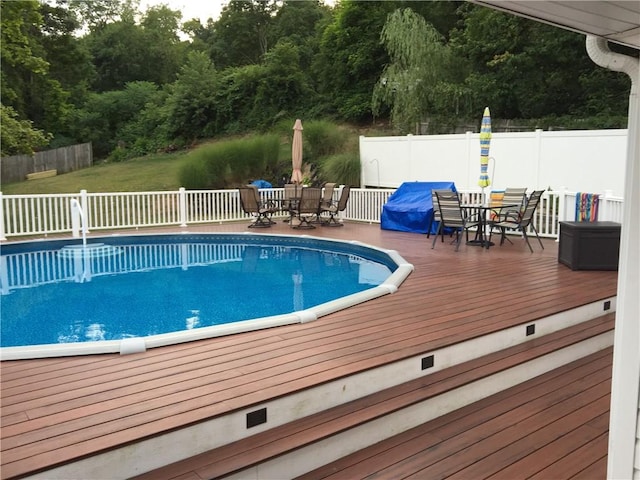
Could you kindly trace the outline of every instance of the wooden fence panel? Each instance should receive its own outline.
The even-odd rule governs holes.
[[[65,173],[76,170],[89,167],[93,165],[93,155],[91,142],[39,152],[36,152],[33,156],[29,155],[19,155],[0,158],[0,181],[3,183],[11,183],[25,180],[28,174],[50,170],[57,170],[58,173]]]

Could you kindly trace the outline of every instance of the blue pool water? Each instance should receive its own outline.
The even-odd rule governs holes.
[[[398,266],[384,252],[364,246],[302,237],[236,234],[198,235],[183,235],[108,237],[91,241],[86,249],[67,240],[3,245],[0,266],[0,278],[2,282],[1,347],[104,341],[157,335],[300,311],[381,285]]]

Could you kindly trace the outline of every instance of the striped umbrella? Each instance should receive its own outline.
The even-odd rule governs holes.
[[[489,108],[485,107],[482,119],[480,135],[480,145],[481,149],[480,164],[481,168],[480,173],[480,177],[478,183],[483,189],[491,184],[491,182],[488,174],[489,152],[491,136],[491,121]]]

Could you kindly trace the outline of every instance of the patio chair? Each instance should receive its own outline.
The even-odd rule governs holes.
[[[305,187],[301,189],[300,198],[296,205],[291,209],[292,215],[291,224],[292,228],[299,229],[312,229],[316,227],[310,223],[318,216],[322,192],[320,188],[314,187]],[[297,218],[297,223],[293,220]]]
[[[468,242],[468,228],[480,226],[478,216],[469,214],[467,210],[461,207],[460,199],[457,192],[446,190],[436,190],[434,193],[436,197],[440,213],[440,223],[432,244],[432,250],[435,246],[438,235],[442,233],[446,227],[456,233],[456,246],[455,250],[458,251],[463,231]]]
[[[292,217],[292,209],[295,207],[299,197],[299,191],[302,187],[294,183],[284,184],[284,198],[281,204],[281,211],[288,212]],[[290,218],[284,220],[285,223],[290,221]]]
[[[248,214],[256,217],[253,223],[249,224],[249,228],[266,228],[275,223],[270,218],[272,214],[276,211],[275,206],[267,203],[263,204],[260,200],[258,189],[254,186],[246,186],[239,188],[241,206],[244,212]]]
[[[526,201],[526,205],[524,211],[520,214],[512,214],[506,217],[504,221],[490,222],[490,242],[494,227],[500,228],[501,234],[501,239],[500,244],[501,246],[506,238],[510,243],[514,243],[506,237],[506,229],[520,230],[532,254],[533,250],[528,238],[527,229],[531,227],[543,250],[544,247],[533,222],[534,214],[540,202],[541,197],[545,190],[539,190],[533,192]]]
[[[341,194],[338,202],[332,202],[328,205],[321,205],[321,213],[328,213],[329,217],[326,221],[322,222],[322,226],[339,227],[345,226],[340,222],[336,219],[336,215],[345,210],[347,205],[350,194],[350,185],[343,185]]]
[[[321,201],[321,207],[326,206],[330,206],[333,202],[333,195],[335,188],[336,183],[325,183],[323,187],[323,191]]]
[[[526,194],[527,188],[519,188],[508,187],[503,192],[501,200],[494,205],[492,205],[489,222],[496,222],[505,221],[510,218],[518,218],[523,213],[526,202]],[[516,207],[510,206],[508,205],[516,205]]]
[[[430,237],[433,222],[440,222],[441,220],[439,205],[437,196],[436,196],[435,192],[440,190],[432,190],[432,198],[433,214],[427,230],[427,238],[431,238]],[[440,233],[442,241],[444,243],[444,228]],[[441,190],[445,192],[451,191],[449,190]],[[437,237],[437,232],[436,235]]]

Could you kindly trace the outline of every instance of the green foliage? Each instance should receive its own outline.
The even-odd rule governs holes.
[[[147,103],[152,101],[156,95],[159,95],[157,86],[148,82],[131,82],[122,90],[90,94],[84,108],[74,111],[74,137],[84,142],[89,141],[93,142],[94,154],[98,157],[105,156],[119,144],[127,143],[133,140],[127,133],[128,125],[136,120]]]
[[[270,127],[284,116],[295,115],[304,111],[304,106],[312,103],[315,99],[312,89],[309,84],[309,80],[300,67],[299,49],[294,45],[287,42],[281,42],[265,55],[264,64],[260,72],[259,83],[253,99],[253,107],[248,114],[247,122],[259,127]]]
[[[373,110],[383,123],[390,116],[399,133],[413,132],[416,122],[429,122],[429,133],[449,133],[467,119],[477,119],[488,104],[495,118],[528,120],[549,119],[569,125],[599,125],[624,127],[630,83],[626,75],[599,68],[586,55],[583,36],[466,2],[394,0],[380,1],[342,0],[332,9],[319,0],[231,0],[219,19],[203,25],[193,19],[180,26],[181,12],[163,5],[138,12],[139,0],[43,0],[0,1],[1,96],[3,104],[18,114],[9,117],[30,129],[53,133],[55,145],[93,141],[96,158],[126,159],[141,154],[172,150],[222,135],[269,131],[283,121],[286,138],[290,138],[293,119],[301,118],[306,127],[305,160],[319,165],[337,140],[314,142],[311,119],[330,118],[339,122],[371,122]],[[179,41],[179,28],[190,34],[191,41]]]
[[[187,156],[187,163],[181,168],[179,176],[181,185],[187,188],[223,188],[235,185],[246,184],[252,179],[260,178],[271,179],[275,178],[275,169],[278,163],[279,141],[277,135],[263,135],[261,136],[251,137],[204,145],[193,150]]]
[[[85,40],[92,56],[97,75],[94,87],[97,91],[110,91],[123,88],[127,83],[135,81],[149,81],[161,85],[172,82],[175,78],[184,56],[184,48],[179,41],[178,28],[181,13],[164,6],[149,8],[141,23],[137,24],[133,15],[123,15],[120,20],[105,24],[91,31]]]
[[[618,115],[623,112],[620,99],[628,95],[629,82],[623,74],[608,72],[603,77],[599,72],[605,72],[588,58],[584,45],[584,36],[519,17],[468,4],[461,9],[463,20],[460,28],[451,34],[451,44],[457,58],[466,59],[468,71],[463,82],[465,92],[473,92],[464,106],[468,108],[466,115],[481,111],[488,104],[491,108],[492,114],[500,118],[538,118],[550,115],[592,115],[598,109],[610,103],[606,99],[615,99],[613,103]]]
[[[68,93],[62,88],[60,82],[49,75],[49,64],[42,44],[43,36],[41,32],[44,22],[39,3],[34,1],[18,1],[12,2],[2,1],[0,5],[0,53],[2,65],[0,80],[2,103],[13,108],[18,119],[31,121],[35,127],[49,132],[58,130],[62,127],[69,108],[67,103]]]
[[[332,112],[337,112],[340,117],[347,121],[363,121],[371,118],[371,93],[384,66],[388,61],[388,57],[380,42],[380,33],[388,14],[394,11],[400,2],[392,1],[377,1],[367,2],[351,0],[343,0],[338,3],[333,21],[323,31],[318,55],[313,70],[319,81],[319,87],[324,102],[332,107]]]
[[[422,120],[432,109],[435,98],[442,98],[443,89],[435,96],[436,87],[440,84],[452,60],[450,51],[443,43],[443,37],[425,19],[409,9],[395,11],[390,15],[382,31],[381,38],[392,60],[385,68],[373,91],[373,111],[379,113],[383,105],[391,106],[391,121],[398,130],[404,133],[414,132],[414,126]]]
[[[243,0],[231,0],[224,8],[215,26],[215,31],[211,38],[211,55],[216,65],[220,68],[231,66],[241,66],[259,63],[262,56],[268,51],[268,29],[276,9],[276,0],[249,1]]]
[[[318,161],[326,156],[342,152],[347,140],[347,133],[341,129],[334,123],[324,120],[311,120],[303,124],[303,142],[304,158],[306,162],[313,163]]]
[[[34,150],[37,150],[47,145],[50,139],[48,135],[42,131],[33,128],[32,122],[25,120],[19,120],[16,112],[10,107],[4,105],[0,105],[0,134],[1,156],[8,156],[22,154],[33,154]]]
[[[342,153],[327,157],[322,163],[320,167],[320,173],[323,178],[339,184],[349,185],[355,187],[360,185],[360,178],[361,172],[360,159],[358,153]]]
[[[191,52],[188,56],[187,61],[182,67],[177,79],[171,86],[167,100],[167,108],[168,134],[172,137],[177,137],[187,140],[210,137],[215,133],[214,123],[216,116],[216,97],[218,93],[217,73],[209,58],[203,52]]]
[[[203,189],[208,187],[209,179],[208,181],[209,174],[207,166],[207,158],[204,152],[200,151],[194,151],[189,155],[188,162],[182,166],[179,172],[179,184],[186,189]]]
[[[0,55],[2,66],[0,72],[1,80],[0,84],[2,101],[5,105],[11,106],[20,114],[24,113],[25,105],[24,90],[29,86],[25,84],[25,76],[35,77],[46,74],[49,64],[41,57],[33,53],[38,49],[36,40],[30,32],[34,29],[39,29],[42,23],[42,17],[38,10],[38,3],[34,0],[28,1],[0,1]]]

